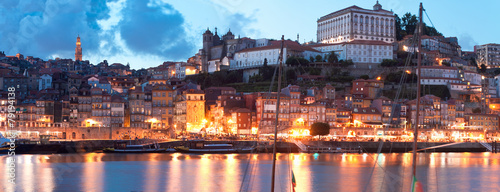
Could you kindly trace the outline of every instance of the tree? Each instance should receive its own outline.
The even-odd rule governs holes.
[[[481,64],[480,68],[480,72],[483,73],[487,72],[486,71],[486,69],[487,69],[485,64]]]
[[[330,130],[330,125],[326,123],[318,122],[317,122],[313,124],[312,123],[310,131],[310,135],[315,136],[319,136],[319,137],[323,135],[328,135]],[[318,141],[319,143],[319,139],[318,137]]]
[[[448,66],[449,67],[452,65],[450,63],[446,61],[442,61],[442,63],[440,63],[444,66]]]
[[[263,66],[266,67],[268,66],[268,62],[266,57],[264,60]]]
[[[396,13],[395,15],[395,24],[396,34],[396,38],[398,41],[402,40],[402,39],[406,34],[401,33],[403,32],[401,23],[401,19]]]
[[[381,66],[384,67],[392,67],[397,66],[399,62],[397,60],[389,59],[383,59],[382,63],[381,61]]]
[[[347,67],[351,65],[354,65],[353,61],[350,59],[346,61],[342,60],[340,62],[342,67]]]
[[[293,66],[304,66],[308,64],[309,62],[309,61],[301,57],[298,57],[292,56],[288,58],[287,59],[285,63],[288,65]]]
[[[290,83],[296,80],[297,78],[297,76],[295,70],[291,69],[288,69],[286,72],[286,78]]]
[[[481,113],[481,108],[476,108],[472,110],[472,112],[478,114],[476,113]]]
[[[332,63],[338,63],[338,56],[333,50],[328,56],[328,63],[334,64]]]
[[[360,78],[365,80],[369,79],[369,75],[361,75]]]
[[[309,56],[311,57],[309,58],[310,62],[314,62],[314,57],[313,56]]]
[[[321,55],[317,55],[315,58],[315,61],[318,62],[322,62],[323,60],[322,56]]]

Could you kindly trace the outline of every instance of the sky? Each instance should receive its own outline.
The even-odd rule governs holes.
[[[81,36],[83,59],[95,64],[107,59],[108,63],[129,63],[132,68],[145,68],[159,65],[166,61],[185,61],[198,52],[202,45],[202,34],[208,27],[213,33],[216,27],[219,34],[225,34],[229,29],[237,36],[245,37],[278,39],[283,35],[288,39],[296,40],[299,33],[299,41],[316,41],[316,22],[319,17],[353,5],[371,10],[376,0],[321,0],[309,1],[287,0],[179,0],[173,1],[161,0],[0,0],[0,51],[5,51],[6,55],[22,54],[41,58],[45,60],[59,58],[74,58],[76,36]],[[500,1],[491,0],[483,1],[423,0],[423,5],[430,19],[424,16],[424,20],[429,26],[431,20],[437,30],[447,36],[457,37],[463,51],[472,51],[475,44],[500,43],[497,9],[500,5]],[[407,12],[418,14],[419,0],[380,0],[383,9],[391,10],[400,16]]]

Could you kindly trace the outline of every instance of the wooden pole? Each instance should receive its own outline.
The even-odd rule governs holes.
[[[276,161],[277,141],[277,129],[279,121],[279,111],[280,99],[281,79],[281,75],[283,59],[283,51],[284,35],[282,35],[281,44],[281,50],[280,54],[281,54],[279,63],[278,72],[278,84],[277,89],[278,87],[277,93],[276,112],[275,124],[274,137],[273,157],[272,170],[272,175],[271,192],[274,192],[275,186],[275,177]]]
[[[417,149],[418,133],[419,118],[420,104],[420,97],[421,91],[420,84],[421,84],[420,80],[421,72],[420,68],[421,66],[421,49],[422,17],[423,7],[422,3],[420,3],[419,14],[418,35],[418,45],[417,56],[418,60],[417,69],[417,84],[416,115],[416,120],[414,128],[414,135],[413,156],[413,176],[416,177],[416,163],[417,165],[416,159],[417,155],[416,153]]]

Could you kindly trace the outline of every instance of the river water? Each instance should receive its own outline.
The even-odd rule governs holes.
[[[86,153],[82,154],[26,155],[16,155],[16,185],[7,182],[9,176],[7,171],[0,172],[0,191],[170,191],[221,192],[254,191],[270,191],[271,182],[272,154],[217,154],[195,155],[175,153],[153,154],[120,154]],[[291,191],[291,170],[293,170],[296,180],[295,191],[300,192],[333,191],[410,191],[411,167],[412,157],[411,153],[375,154],[315,154],[293,153],[291,154],[278,154],[277,167],[276,191]],[[500,154],[484,153],[419,153],[417,161],[417,179],[423,184],[425,191],[500,191]],[[4,170],[8,170],[7,155],[0,155],[0,166]]]

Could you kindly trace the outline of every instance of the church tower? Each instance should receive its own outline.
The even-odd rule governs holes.
[[[208,70],[208,62],[211,58],[211,49],[213,46],[213,35],[211,31],[207,28],[207,29],[203,35],[203,46],[202,65],[202,70],[203,72],[207,72]]]
[[[75,61],[82,61],[82,51],[80,39],[79,35],[78,35],[76,44],[75,53]]]

